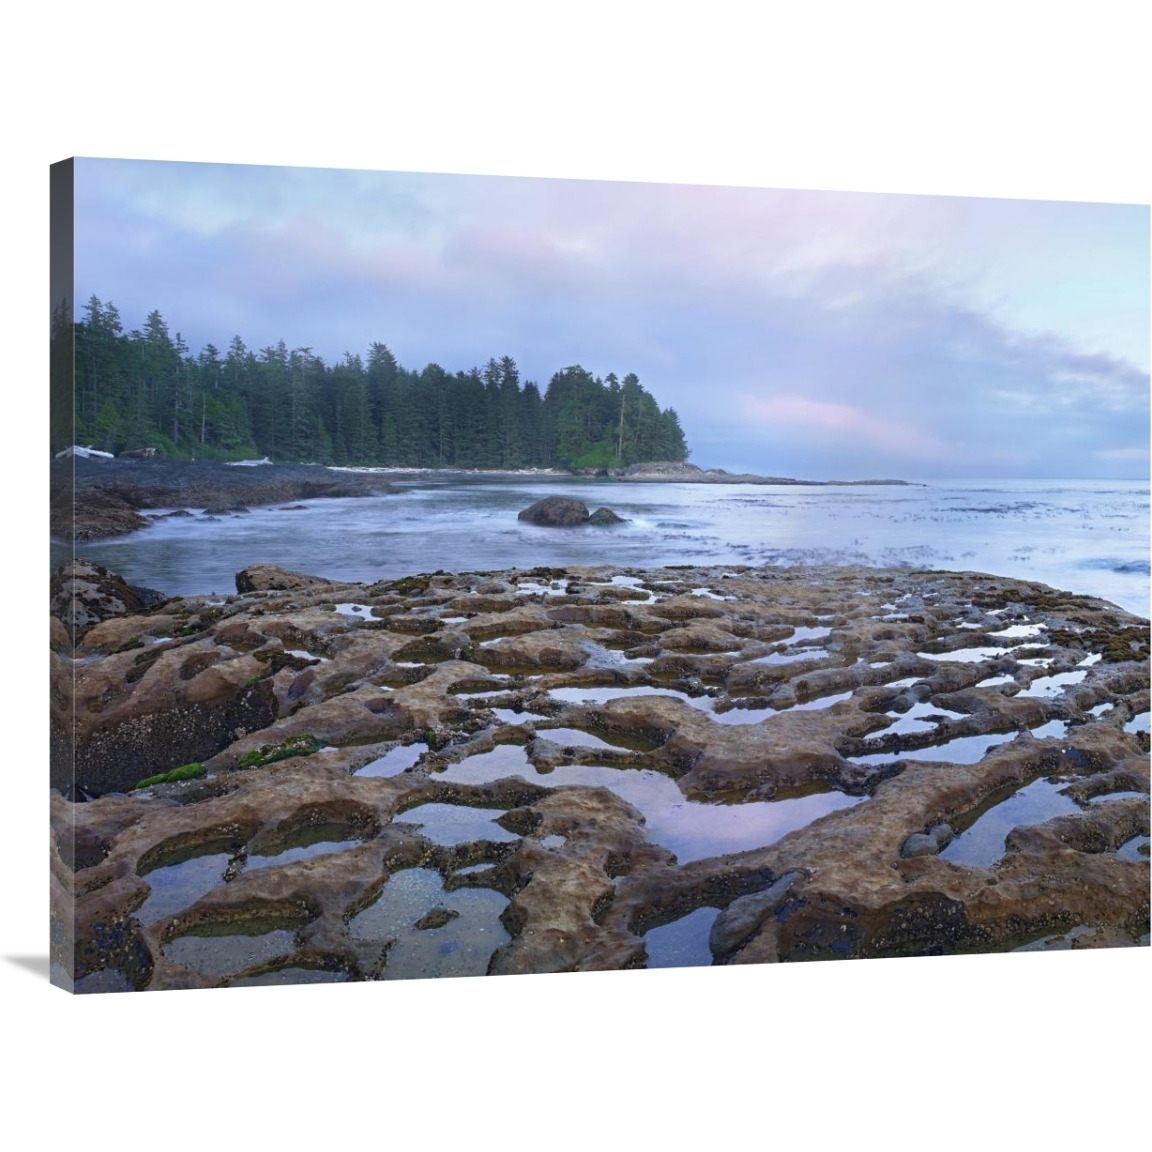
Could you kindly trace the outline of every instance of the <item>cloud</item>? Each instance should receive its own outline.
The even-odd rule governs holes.
[[[677,407],[699,460],[724,466],[736,460],[774,474],[875,474],[914,469],[922,475],[1069,475],[1069,469],[1129,468],[1133,429],[1148,428],[1148,371],[1116,348],[1084,345],[1060,319],[1076,312],[1078,283],[1105,284],[1130,218],[1112,206],[1045,206],[940,198],[198,165],[87,162],[78,169],[77,277],[80,294],[115,300],[130,328],[157,306],[195,348],[239,334],[256,349],[281,338],[332,359],[382,339],[408,368],[434,361],[453,371],[508,353],[518,360],[523,378],[545,382],[558,368],[578,361],[596,373],[636,371],[662,404]],[[1139,292],[1130,289],[1131,257],[1127,253],[1112,295],[1139,318]],[[1105,215],[1118,239],[1111,247],[1069,241]],[[1052,291],[1050,245],[1067,242],[1073,253],[1059,265],[1068,290]],[[1147,308],[1124,347],[1147,345]],[[1053,318],[1050,328],[1014,322],[1023,313]],[[1007,306],[987,288],[1012,281]]]

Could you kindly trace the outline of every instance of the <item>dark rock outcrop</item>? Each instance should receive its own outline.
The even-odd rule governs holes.
[[[570,527],[586,523],[590,517],[587,506],[580,501],[568,497],[552,496],[541,499],[518,514],[518,519],[536,525],[554,527]]]
[[[162,592],[129,584],[122,577],[99,564],[83,558],[76,558],[64,563],[50,580],[50,613],[63,623],[74,644],[89,628],[111,618],[154,611],[168,599]]]
[[[180,507],[219,508],[231,513],[243,506],[281,504],[301,499],[363,497],[393,492],[391,486],[374,476],[336,472],[318,465],[271,464],[242,467],[219,462],[174,460],[157,456],[132,458],[123,456],[111,460],[74,457],[52,461],[50,473],[51,487],[52,535],[65,540],[87,540],[125,534],[147,526],[149,520],[140,514],[143,509]]]
[[[330,588],[334,582],[323,578],[294,572],[272,564],[254,564],[235,574],[236,591],[241,594],[262,591],[283,591]]]
[[[625,520],[610,509],[601,506],[591,513],[587,521],[590,525],[599,526],[612,526],[625,523]]]
[[[589,515],[587,507],[583,502],[567,497],[554,496],[542,499],[518,513],[518,519],[541,526],[556,527],[571,527],[583,525],[608,526],[624,523],[623,519],[610,509],[601,506]]]

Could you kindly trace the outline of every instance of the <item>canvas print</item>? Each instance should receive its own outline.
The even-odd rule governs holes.
[[[51,864],[53,981],[86,993],[1149,946],[1149,207],[1142,206],[78,158],[52,168],[51,461]]]

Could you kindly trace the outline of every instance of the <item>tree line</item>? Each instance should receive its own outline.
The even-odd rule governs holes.
[[[454,374],[433,363],[418,371],[402,368],[384,343],[371,343],[366,358],[348,352],[339,363],[327,364],[308,347],[289,349],[283,340],[256,352],[235,335],[225,353],[209,343],[196,355],[157,311],[150,312],[141,329],[125,332],[116,306],[92,295],[75,325],[74,415],[76,443],[115,453],[150,446],[175,457],[229,459],[264,456],[278,462],[421,467],[498,468],[601,468],[655,460],[686,460],[689,452],[676,411],[660,407],[634,374],[599,378],[576,364],[554,373],[543,393],[534,381],[521,382],[515,361],[508,355]]]

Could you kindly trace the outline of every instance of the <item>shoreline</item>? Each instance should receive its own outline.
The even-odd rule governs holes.
[[[207,514],[246,511],[248,506],[266,506],[303,499],[396,495],[389,482],[541,479],[656,484],[749,484],[797,487],[858,486],[913,486],[901,480],[812,481],[729,473],[721,469],[702,470],[693,465],[637,465],[627,469],[595,470],[520,470],[368,467],[154,459],[72,457],[52,460],[50,536],[65,543],[107,539],[139,531],[151,523],[146,510],[203,508]]]

